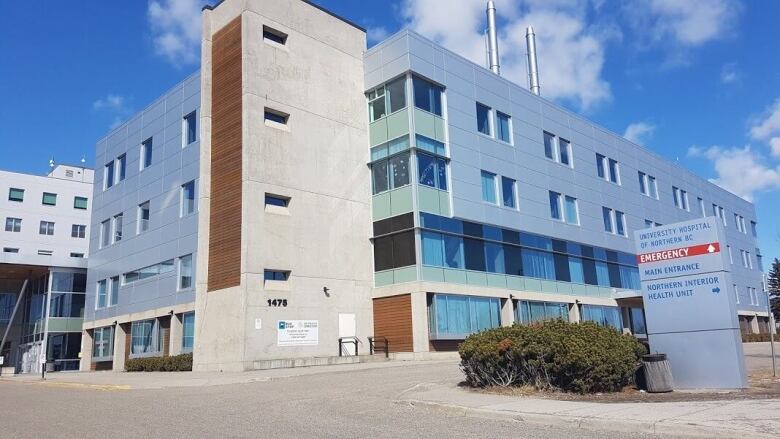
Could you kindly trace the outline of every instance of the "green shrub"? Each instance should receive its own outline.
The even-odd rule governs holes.
[[[752,333],[742,334],[742,342],[746,343],[757,342],[770,342],[770,333],[762,333],[758,334]],[[775,337],[776,341],[778,338],[776,335]]]
[[[155,357],[137,358],[126,360],[125,369],[128,372],[158,372],[162,371],[166,372],[177,371],[191,371],[193,358],[192,353],[188,353],[174,356],[162,357]]]
[[[575,324],[556,320],[536,324],[497,328],[470,335],[460,346],[461,368],[465,375],[467,384],[477,387],[496,386],[532,386],[541,390],[557,390],[580,393],[609,392],[618,391],[631,382],[639,364],[639,359],[645,352],[645,347],[630,335],[623,335],[614,329],[588,322]]]

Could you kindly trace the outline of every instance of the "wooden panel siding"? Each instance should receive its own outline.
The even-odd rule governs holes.
[[[211,183],[210,194],[209,244],[207,291],[213,291],[240,285],[241,255],[242,194],[242,60],[241,15],[214,34],[212,49],[213,80],[212,91]]]
[[[411,295],[404,295],[380,298],[373,299],[374,330],[374,336],[383,336],[387,338],[391,352],[413,352],[412,316]]]

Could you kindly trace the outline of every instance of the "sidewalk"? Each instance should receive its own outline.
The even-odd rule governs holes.
[[[326,373],[344,373],[362,370],[404,367],[428,364],[453,363],[453,360],[417,360],[415,361],[391,361],[308,367],[286,368],[239,372],[114,372],[110,371],[100,372],[60,372],[47,374],[45,382],[36,374],[29,374],[6,377],[0,377],[0,382],[12,382],[36,385],[43,385],[60,387],[87,388],[98,390],[132,390],[214,386],[269,381],[275,379]]]
[[[700,437],[736,437],[757,436],[775,437],[780,431],[780,399],[729,400],[713,401],[647,403],[606,403],[566,401],[486,394],[463,389],[447,384],[430,384],[417,386],[404,393],[396,403],[423,406],[465,416],[485,417],[526,423],[565,426],[623,432],[680,435]]]

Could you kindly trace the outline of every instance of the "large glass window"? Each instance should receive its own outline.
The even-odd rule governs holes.
[[[629,309],[629,314],[631,322],[631,330],[634,335],[640,334],[644,335],[648,333],[647,332],[644,313],[643,308],[639,307],[633,307]]]
[[[480,133],[487,135],[491,135],[490,116],[491,109],[488,107],[479,103],[476,103],[477,129]]]
[[[388,159],[375,162],[372,165],[373,193],[375,194],[400,187],[409,184],[409,153],[404,153],[393,156]]]
[[[442,107],[441,100],[442,88],[418,77],[413,77],[414,99],[414,105],[418,108],[440,116],[442,115]]]
[[[190,312],[182,315],[182,352],[187,353],[192,352],[194,345],[195,316],[194,312]]]
[[[54,235],[54,231],[55,223],[53,222],[45,221],[41,221],[40,224],[39,230],[39,234],[44,235],[50,235],[48,236]]]
[[[113,326],[106,326],[108,327],[95,328],[93,331],[93,343],[92,358],[99,361],[102,360],[109,360],[113,355]]]
[[[398,110],[406,107],[406,98],[405,91],[406,77],[400,77],[368,93],[369,103],[369,111],[370,121],[372,122]]]
[[[417,157],[418,167],[419,182],[424,185],[437,188],[443,190],[447,190],[446,161],[442,158],[429,155],[428,154],[418,153]]]
[[[140,321],[132,322],[131,329],[131,356],[148,356],[161,353],[162,344],[162,332],[160,329],[159,321],[156,319],[149,319]]]
[[[7,323],[10,319],[12,313],[15,306],[16,300],[15,294],[11,293],[0,293],[0,323]]]
[[[496,125],[497,135],[498,139],[511,144],[511,117],[503,113],[496,111]]]
[[[486,171],[482,170],[481,173],[482,195],[482,200],[493,204],[497,204],[496,190],[496,174]]]
[[[540,278],[544,279],[555,280],[555,268],[553,256],[552,254],[547,252],[523,248],[521,252],[521,255],[523,263],[523,275],[530,277]]]
[[[85,294],[64,293],[56,293],[52,292],[51,297],[50,312],[50,316],[56,318],[84,318]],[[0,321],[2,321],[2,317],[0,314]],[[0,303],[2,298],[0,297]]]
[[[500,300],[497,298],[442,294],[435,294],[429,307],[430,333],[432,339],[462,339],[475,332],[500,326]]]
[[[174,270],[174,263],[173,258],[160,263],[148,266],[132,271],[128,272],[123,275],[123,283],[126,284],[142,280],[162,274],[168,273]]]
[[[517,321],[526,324],[548,320],[560,319],[565,321],[569,321],[569,306],[567,303],[555,302],[529,301],[522,300],[517,302],[517,306],[515,310]]]
[[[590,305],[582,304],[582,321],[591,321],[604,326],[612,327],[619,331],[623,329],[620,308],[616,307],[595,305]]]
[[[416,263],[415,239],[413,231],[407,231],[387,236],[383,236],[374,238],[374,253],[375,271],[381,271],[396,268],[405,267]]]
[[[8,217],[6,219],[5,227],[5,231],[10,232],[20,232],[21,230],[22,219],[18,218]]]
[[[416,133],[415,137],[416,143],[417,148],[422,149],[435,154],[442,156],[446,156],[446,151],[444,143],[429,138]]]
[[[505,207],[516,208],[516,181],[507,177],[503,176],[501,177],[502,187],[502,200]]]

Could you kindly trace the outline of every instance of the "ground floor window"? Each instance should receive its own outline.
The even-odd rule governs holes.
[[[639,307],[630,307],[629,310],[629,315],[631,327],[632,334],[637,335],[637,334],[646,335],[647,331],[645,320],[644,312],[643,308]]]
[[[183,328],[182,337],[182,351],[186,353],[188,352],[192,352],[194,344],[194,320],[195,316],[193,311],[182,315],[182,330]]]
[[[569,321],[569,303],[534,301],[528,301],[522,300],[517,302],[517,306],[515,310],[516,316],[516,321],[526,324],[531,323],[548,320],[560,319],[565,321]]]
[[[611,306],[591,305],[582,305],[582,321],[591,321],[605,326],[612,327],[619,331],[623,329],[620,308]]]
[[[93,332],[93,346],[92,357],[94,361],[103,361],[110,360],[113,355],[113,326],[106,326],[108,327],[95,328]]]
[[[152,356],[161,352],[162,342],[162,332],[160,329],[159,321],[156,319],[149,319],[140,321],[132,322],[131,331],[131,355],[136,356]]]
[[[462,339],[475,332],[500,326],[500,298],[442,294],[434,294],[429,306],[430,334],[431,339]]]

